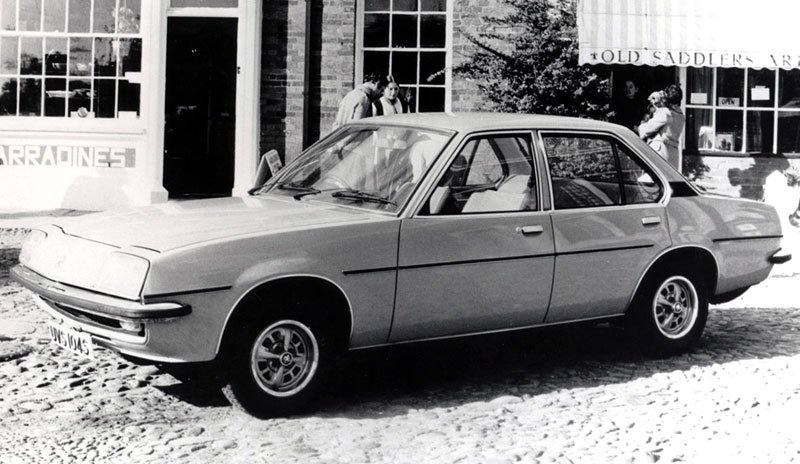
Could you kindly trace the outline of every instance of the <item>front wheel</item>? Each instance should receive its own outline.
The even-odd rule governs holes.
[[[302,412],[314,399],[330,360],[329,343],[323,332],[300,320],[288,318],[282,318],[258,324],[249,324],[243,335],[234,346],[227,384],[223,387],[223,392],[231,404],[257,417],[274,417]]]
[[[698,341],[704,329],[708,313],[708,300],[706,288],[700,279],[690,273],[661,272],[655,274],[648,279],[635,298],[631,315],[633,330],[646,349],[656,355],[665,356],[681,353],[690,350]]]

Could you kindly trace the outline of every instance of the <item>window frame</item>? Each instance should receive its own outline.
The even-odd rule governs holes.
[[[704,110],[711,111],[711,121],[714,137],[714,145],[716,145],[717,127],[717,110],[741,111],[742,135],[742,147],[738,150],[703,149],[698,147],[687,147],[685,142],[686,130],[682,135],[684,150],[690,153],[735,153],[743,156],[754,155],[783,155],[777,151],[779,146],[778,133],[780,113],[796,113],[800,116],[800,108],[780,108],[780,101],[781,92],[780,83],[780,73],[791,71],[780,68],[772,69],[768,68],[700,68],[710,70],[712,74],[711,85],[711,103],[706,105],[689,103],[690,99],[688,70],[682,68],[682,79],[685,98],[684,99],[683,110],[688,120],[688,110]],[[748,130],[747,117],[750,112],[766,112],[771,113],[773,126],[772,133],[772,145],[769,152],[763,152],[748,150]],[[743,69],[742,105],[736,107],[720,106],[718,100],[718,79],[719,69]],[[773,73],[773,86],[774,92],[772,96],[773,102],[772,106],[750,106],[750,99],[748,94],[750,77],[751,72],[762,71],[766,69]]]
[[[431,171],[430,181],[414,203],[410,217],[430,219],[434,218],[449,219],[461,217],[489,215],[495,216],[505,214],[511,214],[515,215],[547,212],[551,204],[550,198],[543,197],[545,192],[542,182],[550,178],[542,173],[543,166],[540,151],[534,130],[522,128],[515,129],[478,131],[465,134],[449,153],[440,169],[435,174]],[[453,214],[435,214],[423,213],[425,210],[439,183],[446,174],[456,158],[471,141],[477,138],[485,138],[493,135],[506,136],[519,136],[526,137],[529,143],[532,166],[537,183],[536,187],[537,205],[535,210],[504,211],[488,212],[472,212]],[[508,166],[504,166],[505,173]]]
[[[425,88],[444,89],[444,112],[452,111],[452,90],[453,40],[454,0],[446,0],[445,12],[419,11],[410,12],[404,11],[392,11],[390,2],[390,10],[382,10],[366,12],[365,7],[366,0],[356,0],[356,20],[354,77],[356,85],[363,82],[364,72],[364,55],[366,51],[377,51],[390,53],[396,51],[417,52],[417,81],[413,86],[406,83],[399,83],[402,88],[415,88],[415,107],[409,112],[419,112],[419,88]],[[410,47],[396,48],[390,46],[382,47],[364,47],[365,14],[372,14],[377,12],[392,15],[413,15],[418,17],[423,14],[441,15],[445,17],[445,42],[444,47],[438,48]],[[420,52],[445,52],[444,84],[423,84],[419,82]],[[418,20],[417,25],[417,39],[419,42],[421,25]],[[388,33],[391,41],[392,27],[392,22],[390,19]],[[386,73],[392,72],[387,68]]]
[[[545,175],[549,194],[549,207],[548,211],[565,213],[569,212],[593,210],[607,210],[611,208],[633,208],[665,206],[671,197],[671,188],[668,188],[669,183],[662,174],[646,156],[626,142],[616,134],[600,130],[596,131],[590,130],[572,130],[546,129],[536,131],[537,149],[541,154],[542,161],[545,165],[543,175]],[[545,136],[574,136],[575,137],[596,136],[609,139],[612,143],[621,191],[621,197],[622,203],[618,205],[611,205],[593,206],[577,208],[557,209],[554,203],[553,183],[546,148],[544,142]],[[648,203],[627,203],[625,198],[620,166],[617,144],[623,145],[645,168],[659,187],[661,192],[659,197],[656,201]]]
[[[0,29],[0,38],[17,38],[17,57],[21,53],[19,46],[23,38],[33,38],[42,39],[42,56],[43,60],[41,73],[33,75],[21,74],[21,61],[18,60],[16,72],[12,74],[2,74],[1,78],[16,79],[18,83],[17,90],[17,109],[20,105],[21,81],[30,78],[41,81],[40,97],[40,114],[36,116],[25,116],[17,114],[13,116],[0,116],[4,129],[23,132],[35,132],[40,131],[110,133],[139,134],[144,132],[147,122],[147,114],[146,93],[148,89],[147,81],[149,42],[153,40],[148,19],[150,15],[150,7],[147,1],[141,1],[139,13],[139,32],[117,32],[117,22],[113,33],[93,32],[94,10],[89,9],[89,32],[68,32],[70,0],[65,0],[65,26],[63,31],[43,31],[44,20],[44,11],[40,12],[39,31],[20,31],[19,1],[15,2],[16,11],[15,30]],[[46,83],[47,79],[63,79],[68,83],[73,80],[91,80],[93,90],[97,81],[113,81],[115,89],[114,108],[114,117],[94,117],[90,118],[70,117],[68,105],[64,116],[46,116],[44,106],[45,101]],[[92,40],[92,70],[88,76],[70,76],[68,70],[66,75],[48,76],[44,64],[46,53],[46,43],[48,39],[65,39],[69,45],[69,39],[85,38]],[[127,78],[124,74],[120,75],[122,63],[118,55],[116,60],[117,73],[113,76],[98,76],[94,74],[95,48],[97,39],[141,40],[141,53],[140,70]],[[120,80],[139,85],[139,101],[138,118],[119,118]],[[117,0],[115,7],[120,8]]]

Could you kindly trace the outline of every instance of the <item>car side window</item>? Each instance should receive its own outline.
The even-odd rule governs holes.
[[[553,186],[553,200],[555,209],[565,209],[617,205],[622,204],[619,173],[614,154],[614,148],[610,140],[601,137],[573,135],[544,136],[544,144]]]
[[[529,134],[495,134],[475,137],[466,142],[442,177],[421,211],[422,215],[445,215],[536,210],[538,206],[536,178],[532,160],[531,139]]]
[[[663,190],[661,186],[657,183],[656,177],[652,171],[626,147],[620,144],[616,144],[623,184],[625,203],[632,204],[653,203],[658,202],[661,197]]]

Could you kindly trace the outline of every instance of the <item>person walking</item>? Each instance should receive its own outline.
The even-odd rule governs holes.
[[[335,119],[332,128],[336,129],[347,122],[367,117],[371,115],[372,101],[376,99],[380,94],[380,85],[381,79],[379,74],[375,73],[369,73],[364,76],[364,82],[356,87],[345,95],[340,102],[338,111]]]
[[[674,167],[681,171],[680,160],[679,139],[685,124],[685,117],[679,108],[683,96],[680,87],[673,84],[664,89],[665,106],[656,109],[651,119],[638,126],[639,134],[642,139],[648,140],[651,147]]]
[[[387,77],[387,85],[384,87],[382,96],[372,104],[372,114],[375,116],[393,114],[408,113],[408,104],[399,96],[400,92],[400,88],[391,75]]]

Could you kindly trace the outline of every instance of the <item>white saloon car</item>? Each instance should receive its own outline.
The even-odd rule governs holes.
[[[334,357],[345,350],[591,320],[623,320],[650,351],[661,356],[691,349],[703,332],[710,303],[730,300],[767,277],[773,265],[791,259],[781,248],[781,228],[776,211],[765,203],[710,195],[698,190],[633,134],[620,126],[583,119],[507,114],[412,114],[366,119],[348,124],[311,147],[248,197],[179,202],[63,219],[30,232],[12,276],[35,293],[38,302],[52,317],[53,341],[73,350],[89,354],[97,344],[117,351],[129,358],[164,364],[211,362],[223,380],[223,390],[232,403],[261,418],[301,411],[324,385]]]

